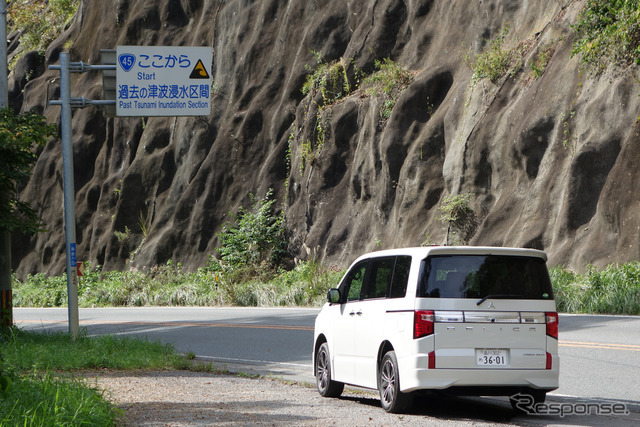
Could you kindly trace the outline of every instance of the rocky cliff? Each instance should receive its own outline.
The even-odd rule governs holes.
[[[21,57],[10,77],[11,103],[18,110],[38,109],[51,121],[59,120],[59,107],[46,105],[58,95],[57,72],[47,70],[63,48],[71,51],[71,60],[99,63],[99,51],[122,45],[210,46],[213,51],[212,73],[215,83],[211,116],[196,118],[108,118],[98,106],[73,111],[78,258],[112,269],[147,266],[175,260],[190,268],[204,265],[217,246],[217,234],[231,212],[250,204],[250,193],[261,197],[272,187],[292,234],[291,253],[305,259],[309,247],[328,263],[344,267],[363,251],[452,240],[449,224],[440,220],[442,205],[454,195],[465,195],[471,210],[465,234],[456,237],[472,244],[533,247],[548,251],[551,265],[563,264],[580,270],[590,263],[601,265],[640,258],[640,153],[639,136],[640,86],[629,73],[593,75],[582,72],[579,59],[570,54],[574,36],[571,26],[584,3],[570,0],[484,0],[462,1],[441,0],[311,1],[277,0],[129,0],[83,1],[72,25],[48,49],[43,59],[33,52]],[[47,143],[21,195],[39,211],[49,230],[32,238],[13,235],[14,267],[19,274],[42,271],[58,275],[65,269],[61,146],[58,140]],[[375,91],[353,90],[335,102],[326,102],[317,90],[304,95],[301,89],[321,54],[326,65],[338,61],[354,82],[376,71],[375,61],[387,58],[410,71],[412,79],[390,107]],[[516,48],[521,62],[496,79],[474,78],[469,62],[502,33],[505,46]],[[72,74],[72,96],[102,99],[100,73]],[[547,59],[542,70],[531,67],[543,53]],[[12,41],[10,55],[19,52],[19,40]]]

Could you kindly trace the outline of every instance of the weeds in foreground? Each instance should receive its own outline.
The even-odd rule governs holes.
[[[34,373],[16,377],[10,389],[5,392],[3,397],[0,401],[0,425],[12,426],[17,425],[60,426],[83,425],[97,425],[106,426],[115,425],[117,419],[122,415],[121,411],[103,397],[103,392],[88,386],[80,380],[65,379],[56,377],[50,373],[40,374]]]
[[[123,413],[103,397],[103,393],[80,379],[54,373],[75,371],[81,369],[140,369],[144,368],[159,369],[173,368],[185,363],[171,346],[135,338],[106,336],[87,337],[85,333],[74,341],[66,333],[40,333],[24,331],[14,328],[0,336],[0,375],[5,385],[0,392],[0,425],[113,425]]]
[[[147,368],[152,369],[166,369],[173,368],[181,364],[184,357],[177,354],[173,346],[143,339],[127,337],[118,337],[111,335],[88,337],[84,331],[74,342],[67,333],[38,333],[14,329],[4,336],[2,343],[2,356],[5,362],[18,372],[39,371],[68,371],[80,369],[123,369],[127,370]]]
[[[38,333],[13,328],[0,336],[0,426],[29,425],[47,426],[74,425],[95,425],[106,426],[115,425],[124,414],[104,397],[104,393],[73,373],[79,370],[112,369],[123,370],[145,369],[154,370],[174,369],[224,374],[229,372],[215,367],[211,364],[194,360],[196,355],[178,355],[172,345],[129,337],[102,336],[88,337],[85,330],[75,341],[67,333]]]

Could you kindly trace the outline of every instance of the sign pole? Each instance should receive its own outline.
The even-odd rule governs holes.
[[[9,231],[0,231],[0,331],[11,327],[13,324],[11,270],[11,235]],[[6,16],[7,5],[5,0],[0,0],[0,108],[4,108],[8,106],[8,81],[7,58]],[[0,203],[4,203],[6,195],[0,193]]]
[[[76,242],[75,198],[72,137],[72,119],[71,106],[69,52],[60,52],[60,92],[61,114],[61,128],[63,159],[64,214],[65,218],[66,253],[66,265],[68,300],[69,332],[73,340],[77,339],[79,326],[77,273]]]

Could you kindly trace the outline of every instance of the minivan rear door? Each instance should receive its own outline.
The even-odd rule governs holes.
[[[440,310],[434,310],[435,367],[459,369],[544,369],[548,367],[549,356],[547,352],[547,310],[555,310],[551,285],[544,258],[489,254],[457,254],[453,255],[433,255],[423,261],[418,296],[428,299],[438,298]]]

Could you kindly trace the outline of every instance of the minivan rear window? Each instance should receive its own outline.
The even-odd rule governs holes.
[[[531,257],[500,255],[432,255],[422,261],[417,296],[435,298],[467,298],[482,299],[487,297],[494,298],[525,299],[538,299],[553,300],[553,294],[552,287],[545,261],[541,258]]]

